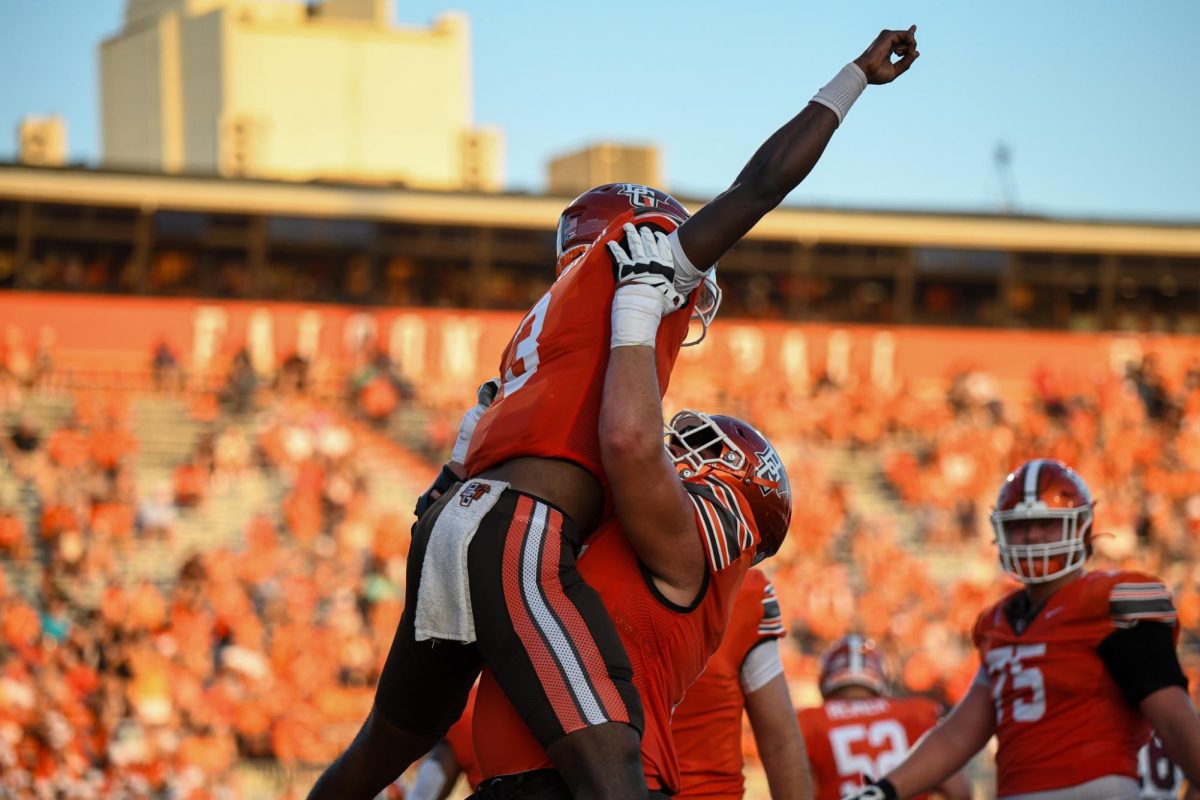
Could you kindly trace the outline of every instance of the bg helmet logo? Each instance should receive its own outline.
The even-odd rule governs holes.
[[[627,197],[631,205],[636,208],[657,208],[659,203],[658,198],[654,190],[646,186],[634,184],[622,184],[621,188],[618,193]]]
[[[769,481],[779,487],[782,483],[784,473],[781,460],[773,447],[768,444],[765,450],[754,452],[760,464],[755,471],[756,477]],[[759,485],[764,497],[774,491],[779,491],[780,495],[786,494],[786,489],[781,488],[777,489]]]

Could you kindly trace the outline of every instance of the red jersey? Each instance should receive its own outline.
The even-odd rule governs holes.
[[[678,798],[727,798],[740,800],[744,795],[743,758],[741,744],[742,722],[745,700],[740,678],[742,666],[749,652],[760,644],[785,636],[780,609],[773,587],[760,569],[750,569],[735,600],[728,625],[719,647],[694,683],[687,690],[683,702],[676,708],[671,724],[682,780]]]
[[[478,689],[478,683],[472,689],[462,716],[448,731],[445,738],[458,765],[473,792],[477,788],[482,779],[472,740],[472,724],[475,701]]]
[[[645,727],[642,737],[643,766],[649,787],[675,793],[680,785],[679,769],[670,728],[671,713],[719,645],[739,589],[757,549],[758,536],[744,498],[712,477],[702,482],[683,483],[696,507],[698,534],[704,544],[709,575],[705,589],[690,608],[680,607],[663,598],[642,566],[614,518],[601,525],[578,562],[579,573],[599,595],[611,617],[633,668],[633,680],[643,704]],[[485,778],[552,767],[550,761],[487,669],[481,680],[475,711],[475,750]]]
[[[798,711],[798,719],[805,741],[815,787],[814,800],[837,800],[844,794],[856,790],[863,785],[862,775],[879,778],[900,763],[919,737],[935,725],[939,717],[939,707],[934,701],[921,697],[899,698],[878,697],[866,699],[831,700],[818,707]]]
[[[1070,787],[1105,776],[1118,775],[1138,779],[1137,753],[1151,731],[1137,709],[1128,704],[1097,651],[1101,642],[1118,628],[1129,627],[1146,620],[1175,624],[1175,615],[1167,589],[1154,578],[1133,571],[1089,572],[1056,592],[1029,622],[1012,622],[1009,612],[1021,602],[1023,590],[1016,591],[983,613],[974,625],[973,636],[992,692],[996,715],[998,795],[1003,796]]]
[[[598,436],[599,414],[611,340],[611,303],[616,287],[612,257],[605,243],[625,234],[619,228],[616,234],[594,244],[575,264],[566,270],[525,317],[503,353],[500,366],[501,388],[489,409],[481,416],[471,440],[465,464],[469,477],[517,456],[532,456],[570,460],[591,472],[603,485],[607,486],[601,463]],[[665,393],[676,357],[688,331],[694,297],[685,308],[665,316],[659,327],[655,349],[660,393]],[[650,213],[638,217],[637,223],[651,221],[671,232],[678,224],[667,215]]]

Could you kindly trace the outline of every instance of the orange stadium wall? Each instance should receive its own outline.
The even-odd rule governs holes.
[[[270,372],[278,361],[295,351],[316,362],[337,363],[365,342],[379,342],[413,379],[433,377],[439,384],[471,383],[496,372],[499,356],[521,317],[516,312],[360,307],[158,298],[114,298],[61,294],[8,292],[0,294],[0,319],[6,332],[15,326],[28,344],[52,332],[54,358],[64,368],[101,362],[146,366],[155,343],[165,339],[186,367],[196,371],[223,367],[232,353],[247,344],[259,371]],[[1062,381],[1088,379],[1149,353],[1158,355],[1167,374],[1178,374],[1186,363],[1200,357],[1200,337],[918,327],[893,327],[722,320],[700,347],[685,349],[681,364],[691,378],[718,377],[727,384],[804,385],[827,370],[836,379],[856,378],[880,383],[941,381],[960,369],[985,369],[1003,384],[1026,384],[1035,369],[1045,369]]]

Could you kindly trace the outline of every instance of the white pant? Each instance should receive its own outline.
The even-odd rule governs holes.
[[[1004,796],[999,800],[1139,800],[1139,785],[1134,779],[1124,776],[1106,776],[1088,782],[1069,787],[1047,791]]]

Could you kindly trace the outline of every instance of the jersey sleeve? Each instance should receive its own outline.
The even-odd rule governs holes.
[[[783,623],[781,610],[774,587],[769,580],[765,582],[762,594],[762,613],[758,628],[759,641],[770,639],[779,639],[784,637],[786,633]]]
[[[757,546],[756,536],[743,511],[733,490],[716,480],[685,481],[683,485],[694,507],[699,534],[704,544],[710,570],[714,573],[723,571]]]
[[[1122,629],[1131,628],[1143,621],[1151,621],[1165,624],[1170,627],[1176,627],[1177,617],[1170,593],[1162,583],[1152,578],[1131,573],[1124,576],[1120,581],[1113,584],[1108,595],[1108,611],[1110,620],[1115,628]]]

